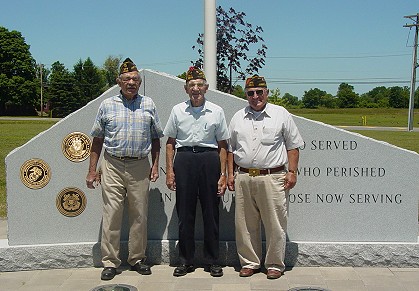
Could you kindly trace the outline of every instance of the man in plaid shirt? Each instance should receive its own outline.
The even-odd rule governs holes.
[[[120,67],[120,74],[116,81],[121,89],[120,94],[104,100],[100,106],[91,133],[93,140],[90,157],[89,170],[86,179],[87,187],[94,189],[100,182],[102,186],[103,209],[101,246],[103,269],[101,276],[101,280],[109,280],[113,279],[121,262],[119,256],[120,236],[125,200],[127,200],[129,223],[128,262],[133,270],[143,275],[152,274],[149,266],[145,264],[145,253],[147,242],[147,224],[149,183],[157,180],[159,176],[158,172],[160,149],[160,139],[163,134],[156,108],[153,99],[137,94],[142,81],[136,66],[128,57]],[[102,148],[104,148],[104,156],[99,169],[96,169]],[[147,157],[151,151],[151,165]]]

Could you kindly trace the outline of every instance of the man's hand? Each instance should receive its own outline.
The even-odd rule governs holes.
[[[101,176],[100,172],[89,172],[86,178],[86,184],[88,188],[93,189],[94,189],[100,185],[101,181]]]
[[[221,175],[218,181],[218,187],[217,196],[222,196],[224,195],[227,188],[226,183],[226,177],[225,175]]]
[[[235,180],[233,175],[229,175],[228,178],[227,185],[229,190],[231,191],[235,191]]]
[[[167,172],[166,177],[166,184],[168,188],[169,189],[173,191],[177,190],[176,189],[175,175],[174,172]]]
[[[149,178],[151,182],[156,182],[159,177],[159,173],[158,169],[157,169],[154,167],[151,168],[151,169]]]
[[[285,177],[285,182],[284,184],[285,190],[291,189],[296,185],[297,179],[297,175],[295,173],[289,172],[288,172]]]

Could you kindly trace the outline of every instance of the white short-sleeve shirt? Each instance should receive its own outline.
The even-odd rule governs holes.
[[[264,169],[277,167],[288,163],[287,150],[294,149],[303,146],[303,140],[296,125],[293,120],[291,114],[283,107],[268,103],[265,108],[258,117],[255,116],[249,106],[236,112],[231,121],[229,127],[230,134],[229,147],[229,151],[233,153],[235,162],[238,166],[246,168],[257,168]]]
[[[196,113],[189,100],[174,106],[172,110],[164,130],[164,136],[176,138],[176,148],[184,146],[197,146],[218,148],[218,141],[229,139],[229,133],[223,109],[219,106],[207,100],[206,99],[201,110]]]

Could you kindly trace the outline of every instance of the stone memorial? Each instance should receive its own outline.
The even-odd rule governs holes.
[[[419,154],[357,134],[322,123],[293,116],[306,144],[301,148],[297,185],[289,195],[289,220],[286,264],[305,266],[315,265],[382,266],[419,266],[418,222],[419,174]],[[0,241],[0,271],[96,266],[100,266],[100,245],[102,200],[100,187],[94,190],[86,188],[85,181],[88,167],[91,142],[89,135],[97,110],[101,101],[118,93],[119,87],[115,86],[79,110],[71,114],[10,153],[6,158],[8,222],[8,240]],[[167,189],[165,182],[165,138],[163,138],[160,162],[160,177],[157,182],[151,184],[148,225],[148,261],[155,264],[176,262],[177,218],[175,207],[175,193]],[[189,99],[183,88],[184,80],[160,72],[141,70],[143,81],[139,93],[150,97],[155,101],[163,128],[166,123],[173,105]],[[227,191],[222,200],[220,220],[221,261],[225,264],[238,264],[234,236],[234,192]],[[215,90],[209,90],[206,95],[207,99],[223,107],[228,123],[236,111],[247,105],[247,101]],[[201,220],[197,218],[196,239],[203,240]],[[128,231],[124,227],[121,240],[127,240]],[[124,244],[121,252],[127,252]],[[197,257],[201,253],[198,246]]]

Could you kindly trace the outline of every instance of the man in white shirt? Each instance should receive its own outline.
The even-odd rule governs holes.
[[[245,89],[249,105],[235,113],[229,125],[230,137],[228,156],[228,189],[235,192],[235,221],[237,250],[242,268],[238,274],[242,277],[248,277],[260,271],[262,256],[261,221],[264,225],[266,238],[266,253],[265,264],[268,279],[276,279],[280,278],[285,269],[284,261],[286,241],[287,215],[287,202],[289,190],[295,186],[297,179],[297,172],[299,156],[299,149],[304,143],[290,113],[283,107],[267,103],[269,91],[264,77],[254,75],[246,80]]]
[[[218,277],[224,275],[221,266],[217,264],[219,253],[219,209],[220,197],[225,193],[226,185],[227,140],[229,135],[223,109],[217,105],[206,100],[204,95],[209,88],[203,71],[195,67],[191,67],[186,74],[185,92],[189,95],[189,100],[176,105],[172,110],[163,133],[168,137],[166,145],[166,183],[169,189],[176,192],[176,206],[179,222],[179,253],[180,265],[174,269],[173,276],[183,276],[194,270],[195,241],[194,237],[197,200],[199,199],[204,223],[204,258],[208,266],[211,276]]]

